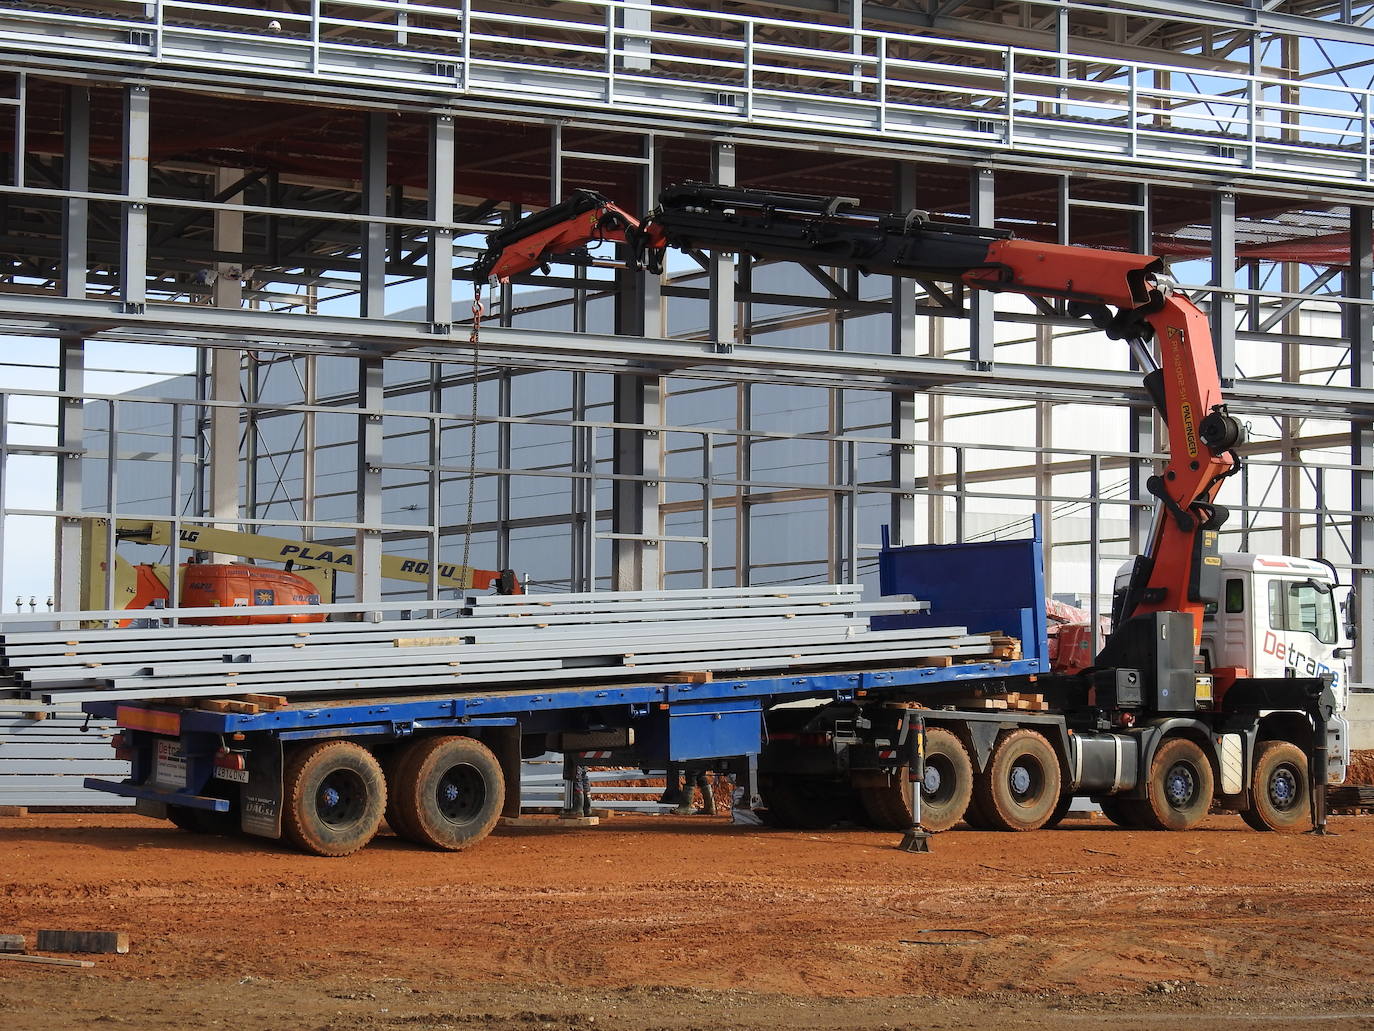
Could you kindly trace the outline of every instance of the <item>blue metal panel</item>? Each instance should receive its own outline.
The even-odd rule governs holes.
[[[949,545],[917,545],[884,549],[879,556],[880,589],[883,595],[909,594],[931,603],[928,613],[878,616],[870,620],[875,629],[962,625],[972,633],[1000,632],[1021,638],[1023,658],[1036,661],[1034,672],[1048,672],[1042,536],[1037,515],[1032,538]]]
[[[734,704],[722,705],[717,703],[686,704],[672,708],[668,722],[668,760],[677,761],[747,755],[758,752],[761,741],[761,707],[758,700],[742,700]]]

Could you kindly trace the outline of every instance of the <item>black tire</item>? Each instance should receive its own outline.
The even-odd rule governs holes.
[[[505,783],[499,762],[491,750],[474,738],[462,736],[443,736],[418,740],[405,749],[396,768],[393,808],[398,817],[397,833],[416,843],[447,851],[459,851],[485,838],[498,822],[505,803]]]
[[[1240,813],[1246,823],[1256,830],[1292,834],[1301,833],[1312,827],[1312,819],[1307,758],[1298,747],[1288,742],[1273,740],[1260,743],[1256,751],[1251,784],[1251,808]]]
[[[1214,778],[1211,765],[1201,747],[1189,739],[1176,737],[1166,740],[1157,751],[1152,761],[1147,784],[1147,798],[1132,808],[1148,829],[1181,831],[1195,827],[1208,815],[1214,794]]]
[[[984,773],[976,779],[974,789],[981,816],[987,820],[993,829],[1018,832],[1038,829],[1048,821],[1060,799],[1061,773],[1057,755],[1047,739],[1035,732],[1023,728],[1004,733],[999,740]]]
[[[299,850],[321,856],[337,857],[351,854],[367,844],[378,830],[386,807],[386,783],[379,762],[364,748],[354,742],[335,740],[302,744],[287,755],[283,779],[283,834]]]
[[[1059,826],[1067,815],[1075,796],[1070,793],[1065,793],[1060,798],[1049,818],[1043,826],[1048,830]]]
[[[400,763],[407,751],[408,745],[391,748],[380,758],[387,787],[387,797],[384,818],[386,824],[395,836],[408,840],[414,840],[413,834],[404,822],[404,817],[397,805]]]
[[[990,831],[995,829],[992,823],[983,813],[979,804],[976,788],[976,773],[975,776],[975,790],[964,813],[963,822],[970,828],[975,830]]]
[[[947,729],[931,728],[926,731],[926,780],[922,787],[922,827],[930,831],[946,831],[963,819],[972,793],[973,779],[972,763],[967,751],[957,736]],[[912,818],[907,772],[904,767],[891,777],[888,785],[859,788],[859,798],[873,826],[888,830],[904,830],[910,827]]]

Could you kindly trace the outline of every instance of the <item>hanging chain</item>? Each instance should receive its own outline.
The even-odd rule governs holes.
[[[470,550],[473,528],[477,463],[479,396],[479,346],[481,319],[484,311],[482,301],[482,285],[480,281],[474,284],[474,295],[471,307],[472,318],[469,339],[472,351],[471,392],[470,452],[467,485],[466,517],[462,555],[462,563],[465,573],[469,568]]]

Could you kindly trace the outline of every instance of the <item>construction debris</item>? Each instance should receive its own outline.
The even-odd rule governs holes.
[[[25,936],[21,934],[0,934],[0,953],[21,953],[25,951],[27,945]]]
[[[84,960],[77,960],[43,956],[23,955],[11,953],[0,953],[0,961],[9,961],[53,966],[87,968],[95,966],[94,961]]]

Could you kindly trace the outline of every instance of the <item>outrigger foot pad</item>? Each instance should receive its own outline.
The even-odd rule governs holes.
[[[930,833],[918,828],[914,828],[906,832],[898,847],[901,851],[912,853],[930,853]]]

